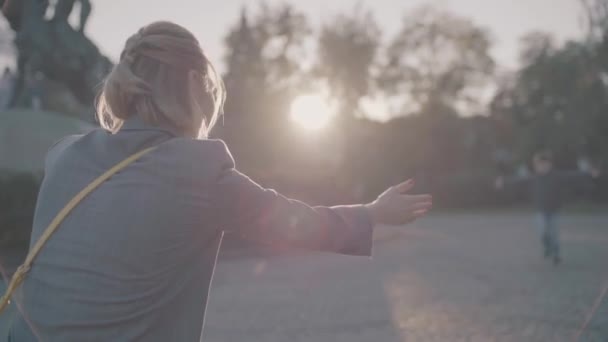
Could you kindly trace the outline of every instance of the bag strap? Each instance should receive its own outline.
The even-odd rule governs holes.
[[[23,264],[18,267],[9,284],[5,293],[0,299],[0,313],[2,313],[7,306],[14,291],[23,283],[25,276],[29,271],[34,260],[50,237],[58,228],[61,223],[76,206],[89,194],[105,181],[145,154],[155,149],[156,145],[138,152],[130,156],[109,169],[90,183],[71,199],[59,213],[55,217],[29,252]]]

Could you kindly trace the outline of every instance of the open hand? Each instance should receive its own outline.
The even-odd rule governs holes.
[[[432,206],[432,196],[428,195],[409,195],[406,193],[414,187],[414,180],[409,180],[398,185],[391,187],[383,193],[373,202],[366,205],[373,219],[376,224],[399,225],[409,223],[426,214]]]

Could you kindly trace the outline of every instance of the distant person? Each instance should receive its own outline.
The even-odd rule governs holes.
[[[551,152],[546,151],[535,154],[532,161],[533,167],[533,174],[525,175],[521,173],[519,177],[507,178],[499,177],[496,182],[496,187],[502,189],[507,185],[511,185],[517,183],[527,183],[530,187],[531,192],[536,208],[538,211],[541,239],[545,258],[551,258],[554,264],[559,264],[562,260],[560,252],[560,243],[557,216],[566,198],[567,193],[566,189],[570,187],[585,184],[589,184],[593,178],[599,177],[600,173],[599,169],[590,166],[587,171],[558,171],[553,168],[553,157]]]
[[[156,22],[145,27],[129,38],[117,64],[106,80],[99,100],[98,117],[103,127],[85,135],[69,136],[50,149],[46,158],[45,175],[38,198],[31,241],[33,247],[59,211],[80,191],[119,162],[135,155],[135,161],[107,180],[76,205],[42,248],[28,273],[19,273],[25,280],[13,297],[20,311],[11,328],[10,341],[200,341],[208,295],[218,252],[224,231],[232,231],[254,240],[351,255],[371,255],[373,227],[378,224],[403,225],[424,215],[431,207],[430,195],[407,195],[414,183],[409,181],[390,188],[370,204],[332,207],[312,207],[262,187],[235,169],[235,162],[223,141],[207,139],[207,135],[221,113],[225,95],[223,83],[192,33],[171,22]]]
[[[0,79],[0,110],[6,110],[9,106],[13,93],[15,78],[14,74],[9,67],[6,67]]]
[[[31,108],[37,111],[42,109],[44,80],[44,75],[40,72],[36,72],[27,76],[27,87],[29,99],[29,103]]]

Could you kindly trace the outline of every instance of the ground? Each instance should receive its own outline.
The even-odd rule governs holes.
[[[557,268],[542,259],[539,240],[536,235],[534,215],[509,213],[488,215],[466,214],[437,215],[402,229],[382,228],[378,231],[373,259],[314,253],[280,258],[226,259],[218,265],[212,289],[205,331],[205,341],[333,341],[571,341],[604,284],[608,284],[608,215],[571,215],[561,220],[565,263]],[[585,338],[589,341],[608,341],[608,298],[606,298],[589,327]]]
[[[573,214],[565,216],[561,222],[565,263],[557,267],[543,260],[531,213],[457,214],[435,215],[406,228],[379,228],[372,258],[338,256],[320,253],[299,253],[286,256],[242,256],[226,251],[221,258],[213,281],[204,336],[205,342],[244,341],[252,342],[307,341],[355,342],[384,341],[484,341],[571,341],[604,285],[608,283],[608,214]],[[591,322],[582,341],[608,341],[608,298],[605,298]]]

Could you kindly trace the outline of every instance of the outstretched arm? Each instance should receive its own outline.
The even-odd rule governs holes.
[[[571,186],[575,188],[590,188],[593,184],[593,180],[599,177],[600,173],[599,169],[592,168],[589,172],[579,171],[562,171],[557,174],[560,184],[564,184],[566,186]]]
[[[512,176],[508,177],[500,176],[495,181],[495,187],[500,190],[504,189],[506,187],[516,186],[517,185],[526,183],[530,181],[531,177],[529,176]]]
[[[431,197],[427,195],[406,195],[413,185],[412,181],[403,183],[388,190],[372,203],[364,205],[325,207],[320,206],[312,207],[302,202],[284,197],[273,190],[263,188],[235,169],[232,160],[225,165],[215,186],[214,196],[217,200],[217,215],[224,229],[237,232],[246,238],[263,242],[352,255],[371,255],[373,227],[376,224],[406,224],[425,214],[431,208]]]

